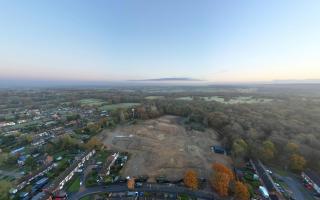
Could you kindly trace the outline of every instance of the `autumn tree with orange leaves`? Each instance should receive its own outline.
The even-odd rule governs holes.
[[[250,196],[247,186],[243,183],[239,181],[236,181],[235,184],[235,191],[234,189],[235,195],[235,199],[240,200],[249,200]]]
[[[214,190],[221,196],[228,196],[230,181],[234,180],[234,175],[231,170],[222,164],[218,163],[214,163],[212,166],[213,172],[211,183]]]
[[[193,170],[187,170],[184,176],[184,180],[183,180],[185,185],[190,188],[193,189],[197,189],[198,187],[198,178],[197,173]]]
[[[127,182],[127,186],[129,190],[133,190],[135,187],[135,179],[134,178],[130,178]]]

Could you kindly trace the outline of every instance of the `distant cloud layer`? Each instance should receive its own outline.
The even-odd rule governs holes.
[[[158,82],[165,81],[163,82],[168,81],[203,81],[203,80],[191,78],[186,77],[182,77],[180,78],[165,78],[149,79],[133,80],[128,80],[131,81],[153,81]]]

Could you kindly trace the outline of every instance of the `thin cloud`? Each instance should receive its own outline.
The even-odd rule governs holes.
[[[205,80],[191,78],[185,77],[178,77],[174,78],[164,78],[148,79],[132,80],[127,80],[130,81],[147,81],[160,82],[165,81],[163,82],[168,81],[178,81],[176,82],[183,81],[203,81]]]

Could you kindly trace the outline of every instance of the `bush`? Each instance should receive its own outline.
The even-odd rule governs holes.
[[[93,171],[89,173],[86,178],[85,185],[86,187],[90,187],[98,185],[97,182],[98,177],[98,173],[95,171]]]

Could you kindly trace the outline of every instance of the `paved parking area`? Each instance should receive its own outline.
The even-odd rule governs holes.
[[[297,200],[312,200],[316,199],[310,194],[310,192],[305,189],[300,181],[295,178],[290,177],[286,176],[287,177],[282,177],[282,179],[288,186],[293,193],[293,197]]]

